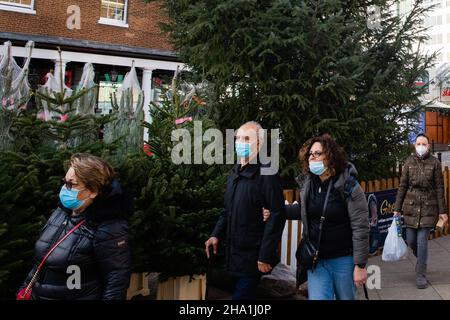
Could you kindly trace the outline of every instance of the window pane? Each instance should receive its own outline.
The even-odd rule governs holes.
[[[105,18],[107,17],[107,13],[108,9],[107,7],[102,5],[101,10],[101,17],[105,17]]]
[[[102,0],[101,3],[101,17],[111,19],[122,21],[126,20],[125,13],[127,4],[127,0]]]
[[[30,7],[31,9],[32,4],[32,0],[0,0],[0,4],[14,5],[15,6]]]

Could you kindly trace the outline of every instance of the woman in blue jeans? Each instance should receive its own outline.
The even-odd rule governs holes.
[[[300,189],[300,205],[287,205],[286,214],[288,219],[301,219],[303,226],[302,238],[310,240],[319,250],[317,263],[314,270],[307,270],[308,292],[309,300],[355,300],[355,288],[364,284],[367,278],[366,267],[369,251],[369,218],[368,207],[364,192],[356,179],[357,172],[354,166],[347,161],[343,150],[330,135],[325,134],[311,139],[304,144],[299,155],[304,173],[303,178],[299,179]],[[322,229],[322,233],[319,244],[319,232],[321,219],[328,188],[330,188]]]
[[[427,136],[421,134],[417,136],[415,144],[415,153],[410,156],[405,162],[396,199],[394,210],[394,215],[399,215],[403,214],[404,221],[407,227],[406,231],[407,241],[417,259],[415,270],[416,272],[416,285],[418,289],[424,289],[428,287],[428,282],[426,278],[428,249],[427,248],[428,238],[430,231],[440,219],[443,224],[447,223],[448,217],[444,194],[444,182],[441,163],[429,153],[430,145],[429,140]]]

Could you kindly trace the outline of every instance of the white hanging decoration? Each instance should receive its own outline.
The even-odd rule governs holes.
[[[143,109],[144,103],[144,94],[139,83],[135,66],[133,61],[130,71],[126,74],[121,87],[118,92],[111,95],[112,105],[116,119],[105,126],[105,142],[110,143],[118,139],[122,139],[120,154],[125,154],[130,152],[134,152],[142,148],[144,144],[143,138],[144,128],[143,129],[144,113]]]
[[[77,91],[88,90],[83,96],[76,100],[76,114],[87,115],[95,115],[95,107],[97,100],[97,90],[92,90],[98,86],[94,81],[95,75],[94,68],[91,63],[86,63],[83,69],[83,72],[79,83],[77,87]]]
[[[43,109],[38,115],[38,119],[39,118],[45,121],[54,120],[60,119],[62,113],[68,108],[66,105],[60,106],[55,105],[43,99],[39,99]],[[47,73],[46,77],[47,79],[46,83],[38,88],[37,91],[43,95],[51,97],[56,98],[56,94],[61,93],[61,85],[59,80],[51,73]],[[64,98],[68,98],[72,95],[72,90],[64,84],[62,84],[63,90]],[[59,112],[55,111],[59,109]]]
[[[30,63],[32,51],[34,47],[34,42],[30,41],[27,43],[25,48],[29,51],[23,67],[20,67],[15,60],[12,54],[12,43],[8,41],[4,43],[1,53],[0,51],[0,100],[2,108],[13,109],[17,109],[24,108],[30,97],[30,86],[28,80],[29,65]]]
[[[11,150],[14,145],[11,133],[15,114],[19,113],[23,109],[25,109],[30,97],[30,86],[28,80],[28,70],[31,58],[32,49],[35,43],[31,41],[26,44],[26,48],[29,52],[22,68],[16,62],[12,54],[12,42],[6,41],[0,51],[0,150]]]

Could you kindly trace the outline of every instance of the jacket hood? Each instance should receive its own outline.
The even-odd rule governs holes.
[[[347,162],[344,170],[339,176],[337,180],[333,186],[337,189],[343,189],[346,181],[353,177],[353,178],[357,178],[358,174],[356,167],[350,162]]]
[[[112,182],[110,186],[106,187],[101,194],[96,197],[91,205],[86,208],[83,214],[88,222],[93,223],[101,223],[109,220],[120,219],[128,219],[129,215],[131,212],[131,205],[130,203],[122,191],[119,181],[117,179]],[[59,202],[59,207],[67,213],[71,213],[71,210],[66,208]]]
[[[358,176],[358,172],[355,166],[351,162],[347,162],[346,165],[346,167],[344,171],[344,176],[348,177],[352,176],[356,178]]]

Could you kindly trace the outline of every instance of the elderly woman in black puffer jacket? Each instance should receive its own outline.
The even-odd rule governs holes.
[[[60,203],[45,225],[35,246],[34,265],[20,289],[21,290],[29,284],[43,258],[55,244],[75,226],[84,220],[83,224],[67,237],[49,256],[38,275],[31,291],[31,300],[96,300],[125,299],[131,273],[131,263],[126,216],[130,211],[127,205],[118,182],[114,177],[114,172],[110,165],[101,158],[87,154],[74,154],[70,160],[70,167],[67,172],[59,195]]]

